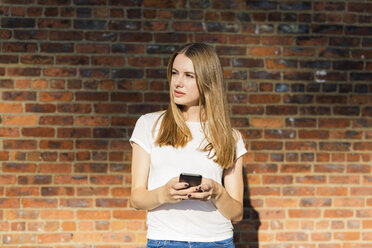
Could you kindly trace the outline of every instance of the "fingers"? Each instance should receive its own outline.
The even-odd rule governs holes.
[[[201,184],[197,186],[193,187],[189,187],[188,183],[180,182],[178,181],[178,177],[175,177],[170,180],[168,184],[169,185],[168,192],[170,198],[171,198],[173,202],[177,202],[183,200],[191,199],[195,199],[204,201],[211,200],[213,191],[213,181],[208,179],[204,178]]]
[[[172,187],[173,189],[178,190],[189,188],[189,184],[187,183],[182,182],[180,183],[181,182],[177,182],[173,184]]]

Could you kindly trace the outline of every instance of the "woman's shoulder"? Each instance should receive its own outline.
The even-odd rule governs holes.
[[[147,123],[152,124],[156,122],[158,120],[163,116],[165,111],[159,111],[155,112],[147,113],[141,116],[140,119],[141,119]]]

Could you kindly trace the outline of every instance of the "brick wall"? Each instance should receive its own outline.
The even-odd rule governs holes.
[[[145,243],[145,211],[134,211],[129,205],[131,149],[128,140],[136,120],[143,113],[165,109],[168,101],[165,69],[169,56],[176,47],[186,42],[209,41],[215,45],[223,64],[233,125],[244,134],[249,152],[245,159],[245,178],[247,183],[244,220],[236,226],[235,239],[238,247],[285,248],[371,248],[372,238],[372,29],[372,1],[285,1],[217,0],[0,0],[0,59],[0,237],[1,247],[139,247]]]

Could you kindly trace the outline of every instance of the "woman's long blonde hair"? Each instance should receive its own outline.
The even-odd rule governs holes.
[[[225,96],[223,77],[223,71],[217,54],[212,46],[204,43],[191,43],[182,47],[172,55],[169,61],[167,69],[167,76],[169,85],[171,81],[173,64],[175,57],[179,54],[183,54],[189,58],[193,63],[199,94],[200,118],[202,128],[206,137],[207,143],[206,147],[201,147],[201,150],[208,152],[209,159],[210,157],[223,168],[228,168],[232,166],[236,157],[236,145],[237,133],[232,129],[229,118]],[[170,90],[170,103],[168,109],[165,111],[155,143],[160,146],[166,145],[170,145],[174,147],[184,147],[192,138],[191,132],[186,124],[182,111],[182,106],[175,104],[172,90]]]

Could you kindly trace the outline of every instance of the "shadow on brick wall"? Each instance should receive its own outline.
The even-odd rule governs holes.
[[[261,224],[259,214],[252,205],[250,194],[250,189],[248,180],[246,176],[244,176],[244,183],[245,187],[244,192],[245,193],[244,198],[244,214],[243,219],[240,223],[235,225],[235,234],[234,232],[235,239],[235,243],[237,248],[259,248],[259,243],[258,236],[259,228]],[[244,167],[243,171],[243,175],[247,175],[246,169]]]

